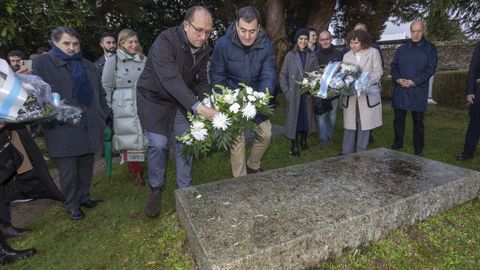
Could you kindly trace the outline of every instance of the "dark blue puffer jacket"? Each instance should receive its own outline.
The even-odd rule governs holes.
[[[273,46],[271,40],[267,37],[263,28],[260,28],[256,41],[247,53],[243,48],[236,32],[235,24],[232,24],[227,30],[226,34],[219,39],[215,45],[211,59],[210,72],[209,70],[210,80],[212,85],[219,84],[234,89],[239,88],[239,83],[244,83],[252,87],[255,91],[264,92],[268,89],[270,95],[274,95],[276,84],[276,72]],[[260,123],[269,118],[257,114],[255,122]]]

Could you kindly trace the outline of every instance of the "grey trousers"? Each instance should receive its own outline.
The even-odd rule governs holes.
[[[163,187],[165,183],[167,166],[169,154],[169,137],[153,132],[145,131],[148,141],[147,163],[148,167],[149,182],[151,187]],[[175,140],[176,168],[176,180],[177,188],[187,187],[192,185],[192,178],[191,174],[192,170],[192,158],[186,161],[183,156],[183,144]],[[179,111],[177,111],[174,124],[173,136],[181,136],[189,127],[189,123],[185,116]]]
[[[68,157],[54,158],[55,163],[59,173],[61,191],[65,198],[64,207],[69,210],[75,210],[80,208],[80,203],[87,201],[90,197],[90,188],[93,175],[94,155],[93,153],[80,156]]]
[[[344,129],[344,136],[342,146],[342,154],[345,155],[350,154],[355,152],[359,152],[366,151],[368,146],[370,130],[362,130],[361,122],[359,114],[358,102],[357,100],[356,107],[356,130],[352,130]]]

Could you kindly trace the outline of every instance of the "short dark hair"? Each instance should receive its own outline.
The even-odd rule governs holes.
[[[100,36],[100,42],[102,42],[104,38],[108,37],[112,37],[115,41],[115,37],[112,33],[108,32],[103,32]]]
[[[44,46],[40,47],[37,49],[37,54],[40,54],[38,55],[48,52],[50,49],[48,47]]]
[[[26,56],[25,55],[21,50],[13,50],[8,53],[7,58],[8,60],[11,57],[16,56],[22,58],[20,59],[25,59]]]
[[[198,6],[193,6],[188,9],[185,14],[184,19],[186,21],[192,22],[194,16],[197,11],[203,10],[207,12],[213,17],[213,16],[210,10],[205,6],[197,5]]]
[[[351,40],[358,39],[358,40],[361,44],[362,49],[370,48],[371,40],[368,34],[368,33],[362,30],[354,30],[348,34],[346,38],[347,46],[349,46]]]
[[[52,30],[50,37],[51,41],[54,42],[58,42],[61,38],[63,34],[67,34],[72,36],[76,38],[80,41],[80,34],[74,29],[70,27],[62,26],[60,26]]]
[[[253,20],[257,20],[257,21],[260,26],[261,22],[261,18],[260,13],[255,7],[249,6],[245,6],[247,7],[243,7],[238,10],[236,18],[236,22],[239,22],[240,19],[242,19],[248,23],[252,22]]]

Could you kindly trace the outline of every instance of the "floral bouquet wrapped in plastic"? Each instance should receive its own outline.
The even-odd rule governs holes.
[[[266,93],[254,91],[251,87],[241,83],[241,89],[232,90],[226,87],[219,85],[215,86],[223,92],[220,94],[215,92],[205,98],[202,102],[205,106],[211,107],[220,112],[210,121],[199,115],[189,113],[188,118],[190,125],[190,130],[186,131],[182,136],[175,138],[180,142],[184,143],[183,154],[186,158],[192,156],[196,158],[203,156],[214,150],[229,150],[234,141],[239,134],[248,131],[256,131],[257,125],[252,121],[258,113],[270,117],[273,113],[273,108],[268,104],[271,97],[267,89]]]
[[[360,77],[361,73],[360,67],[356,65],[342,62],[334,62],[327,65],[323,70],[310,72],[306,72],[302,82],[300,82],[302,93],[308,92],[314,96],[322,98],[329,98],[340,95],[344,95],[348,96],[356,93],[354,86],[355,81]]]
[[[46,83],[38,76],[22,74],[17,74],[12,71],[6,62],[3,59],[0,63],[0,119],[7,122],[27,122],[40,120],[47,121],[55,119],[73,124],[77,124],[81,117],[82,109],[67,105],[59,100],[55,102],[53,98],[50,85]]]

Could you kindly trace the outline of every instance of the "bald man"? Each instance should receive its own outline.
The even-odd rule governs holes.
[[[407,42],[398,49],[391,64],[391,73],[394,86],[392,101],[392,106],[394,110],[394,141],[391,148],[395,150],[403,147],[403,143],[405,127],[405,122],[407,111],[411,111],[413,122],[413,137],[414,155],[423,156],[424,142],[424,125],[423,120],[427,105],[429,83],[429,79],[434,73],[437,66],[438,59],[436,47],[424,38],[425,28],[425,22],[421,20],[415,20],[410,26],[411,36],[411,40]]]

